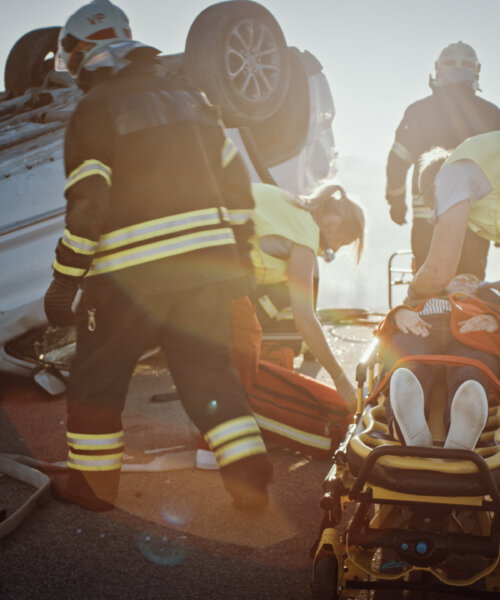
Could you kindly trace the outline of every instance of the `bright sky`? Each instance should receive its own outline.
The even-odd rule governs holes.
[[[500,19],[500,0],[262,0],[263,4],[272,12],[282,26],[288,44],[311,51],[322,63],[331,86],[337,112],[334,127],[338,150],[342,156],[355,154],[371,157],[384,162],[392,142],[395,129],[407,105],[430,92],[427,82],[438,54],[449,43],[461,40],[474,47],[482,64],[480,80],[484,98],[500,105],[500,78],[498,74],[498,62],[500,58],[500,38],[497,30]],[[119,4],[129,16],[134,37],[158,47],[166,53],[182,53],[189,26],[198,13],[213,2],[209,0],[121,0]],[[25,33],[36,28],[60,25],[85,2],[77,0],[0,0],[2,15],[0,27],[0,66],[2,73],[10,47]]]

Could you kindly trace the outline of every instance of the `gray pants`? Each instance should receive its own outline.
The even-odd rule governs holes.
[[[474,359],[480,361],[498,377],[500,366],[498,358],[494,355],[465,345],[457,340],[451,332],[449,312],[448,313],[427,316],[423,319],[432,326],[428,336],[424,338],[411,333],[406,334],[401,332],[395,334],[384,353],[384,365],[389,370],[397,360],[405,356],[431,355],[440,354]],[[451,404],[458,387],[467,380],[474,380],[478,382],[488,391],[488,382],[486,376],[478,369],[470,364],[466,366],[451,366],[445,367],[446,388],[446,404],[443,419],[447,430],[449,426]],[[435,366],[416,361],[409,361],[402,365],[412,371],[419,381],[424,393],[426,417],[429,417],[431,392],[439,369]],[[389,424],[393,421],[393,415],[389,400],[386,404],[386,417]]]

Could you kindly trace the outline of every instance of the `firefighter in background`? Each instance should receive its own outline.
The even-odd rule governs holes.
[[[480,64],[473,48],[459,41],[448,46],[441,52],[435,64],[436,77],[429,80],[432,94],[411,104],[405,111],[403,118],[396,131],[395,140],[387,159],[387,175],[386,198],[390,206],[391,219],[400,226],[406,222],[406,181],[408,169],[413,166],[412,181],[412,214],[411,246],[415,261],[415,271],[422,266],[428,251],[433,229],[432,211],[424,205],[418,187],[418,163],[421,155],[438,145],[451,150],[468,137],[500,129],[500,108],[477,96]],[[468,230],[464,244],[464,251],[456,273],[474,273],[481,281],[484,277],[489,246],[489,241]]]
[[[217,458],[225,488],[233,497],[235,506],[245,509],[262,508],[266,503],[272,468],[256,422],[248,406],[246,393],[230,359],[230,299],[247,293],[244,262],[249,263],[249,238],[253,226],[250,217],[254,205],[248,173],[242,160],[224,132],[214,108],[200,92],[159,72],[158,50],[132,40],[127,16],[108,0],[96,0],[74,12],[60,32],[58,57],[87,93],[79,103],[68,126],[65,144],[66,194],[66,229],[58,244],[53,269],[54,278],[45,296],[45,311],[51,326],[66,326],[74,321],[72,305],[79,287],[84,290],[76,311],[77,348],[69,379],[67,431],[69,475],[53,481],[57,497],[95,511],[112,508],[117,495],[124,448],[121,416],[128,386],[136,361],[147,348],[161,345],[186,412],[205,437]]]

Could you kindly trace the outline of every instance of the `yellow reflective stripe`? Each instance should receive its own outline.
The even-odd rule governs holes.
[[[398,196],[406,192],[406,184],[404,184],[397,188],[387,188],[386,193],[387,196]]]
[[[224,445],[214,451],[219,468],[253,455],[267,453],[263,440],[260,435],[256,436],[246,437]]]
[[[74,434],[67,431],[67,441],[69,446],[74,449],[85,450],[99,450],[119,448],[119,447],[123,446],[124,438],[124,431],[115,433],[94,435],[90,434]]]
[[[291,427],[280,422],[275,421],[257,413],[254,413],[257,421],[261,429],[274,433],[295,441],[300,442],[319,449],[328,450],[331,448],[331,442],[330,438],[310,433]]]
[[[95,253],[98,243],[98,242],[74,235],[69,230],[65,229],[64,233],[64,237],[62,239],[62,243],[69,248],[75,252],[80,254],[91,255]]]
[[[282,321],[292,319],[294,318],[293,313],[291,307],[288,307],[281,310],[276,317],[277,322],[278,321]]]
[[[394,142],[393,146],[392,146],[390,151],[403,160],[409,163],[413,163],[413,158],[410,152],[402,144],[398,142]]]
[[[433,210],[425,205],[420,195],[415,195],[412,199],[412,210],[413,218],[427,219],[431,218],[433,214]]]
[[[222,423],[207,432],[205,436],[211,448],[216,447],[238,437],[259,433],[259,429],[254,417],[250,415],[247,416],[239,417]]]
[[[237,147],[234,143],[231,138],[226,138],[223,145],[221,152],[221,163],[223,168],[227,167],[228,165],[234,158],[238,153]]]
[[[413,210],[413,219],[417,219],[416,218],[429,220],[432,216],[433,213],[428,208],[420,207]]]
[[[67,432],[67,437],[71,437],[75,439],[84,440],[103,439],[123,437],[124,435],[123,429],[121,431],[109,433],[101,434],[91,434],[77,433]]]
[[[86,269],[79,268],[62,265],[55,259],[52,265],[52,268],[60,273],[74,277],[81,277],[86,274]]]
[[[122,452],[114,454],[94,456],[88,456],[80,454],[76,454],[70,451],[68,452],[67,466],[78,470],[89,471],[98,471],[119,469],[121,467],[124,453]]]
[[[97,443],[90,445],[86,444],[72,443],[67,443],[70,447],[76,450],[85,450],[89,451],[100,450],[110,450],[119,448],[123,446],[123,440],[119,442],[107,443]]]
[[[226,208],[221,208],[224,219],[230,222],[234,225],[245,223],[251,219],[253,213],[253,209],[233,209],[229,210]]]
[[[99,175],[103,177],[109,186],[111,186],[111,176],[112,172],[111,168],[98,160],[92,159],[84,162],[72,172],[68,177],[65,188],[65,192],[70,187],[82,179],[95,175]]]
[[[225,228],[215,230],[195,233],[138,247],[115,253],[100,258],[96,258],[87,274],[88,277],[114,271],[160,259],[210,247],[234,244],[235,240],[232,229]]]
[[[277,317],[279,311],[276,307],[271,300],[267,294],[263,296],[259,297],[258,301],[260,305],[264,311],[269,317],[273,319]]]
[[[202,226],[207,226],[220,223],[220,216],[218,208],[210,208],[157,219],[140,223],[124,228],[110,232],[101,236],[99,241],[98,252],[109,250],[134,243],[151,238],[174,233]]]

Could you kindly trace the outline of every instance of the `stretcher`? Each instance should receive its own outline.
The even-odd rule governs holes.
[[[376,598],[386,598],[388,591],[410,590],[424,599],[429,594],[444,593],[447,597],[500,598],[500,406],[490,404],[488,420],[474,451],[443,449],[446,433],[442,421],[444,406],[444,383],[434,386],[429,424],[433,438],[433,448],[405,447],[391,436],[385,416],[387,385],[392,373],[404,360],[398,361],[388,374],[384,372],[379,356],[379,347],[376,340],[357,366],[358,409],[343,441],[334,454],[332,465],[325,479],[321,507],[324,513],[319,536],[311,550],[313,596],[316,600],[358,598],[363,590],[371,590]],[[438,369],[466,360],[455,357],[434,356],[422,358]],[[493,386],[499,386],[498,379],[481,363],[477,363]]]

